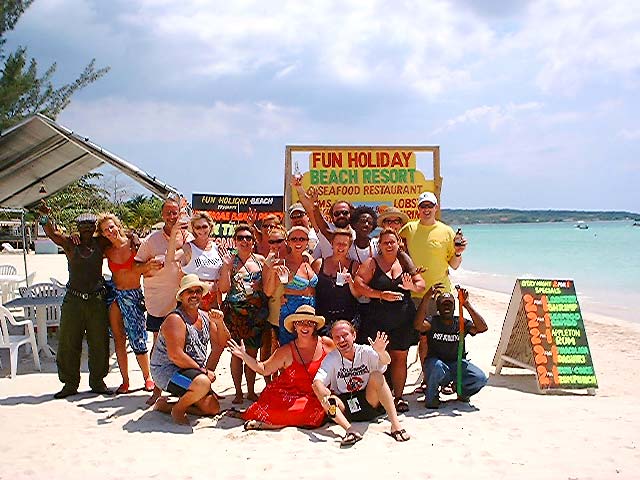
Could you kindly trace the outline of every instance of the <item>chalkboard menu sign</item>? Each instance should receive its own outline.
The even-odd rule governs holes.
[[[498,375],[503,365],[530,369],[536,373],[538,386],[541,391],[552,389],[597,389],[597,382],[585,329],[573,280],[518,279],[512,295],[497,351],[493,361]]]

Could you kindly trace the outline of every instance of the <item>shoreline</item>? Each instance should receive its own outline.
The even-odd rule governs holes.
[[[176,478],[200,477],[214,467],[216,478],[255,479],[257,473],[263,478],[320,478],[362,475],[363,468],[375,469],[375,476],[401,479],[469,477],[485,480],[507,478],[538,479],[542,461],[551,478],[636,478],[640,457],[637,434],[640,406],[634,400],[640,393],[634,374],[640,366],[640,326],[625,319],[583,312],[599,388],[593,397],[582,391],[566,391],[544,395],[538,393],[533,372],[506,367],[498,377],[491,365],[501,333],[510,294],[470,286],[470,300],[487,321],[489,332],[468,339],[469,359],[489,376],[488,385],[466,405],[446,397],[440,410],[425,410],[422,394],[412,394],[421,373],[414,346],[408,353],[408,374],[405,397],[412,409],[399,417],[412,439],[399,445],[388,436],[389,423],[385,416],[371,423],[354,423],[355,428],[364,434],[364,440],[348,450],[338,448],[340,429],[331,423],[314,430],[288,428],[278,431],[243,431],[241,420],[226,416],[192,419],[193,427],[175,426],[167,415],[148,409],[144,403],[149,394],[140,390],[143,380],[133,353],[128,350],[132,394],[100,397],[88,393],[87,352],[83,352],[80,394],[65,400],[52,400],[52,394],[60,388],[54,360],[42,360],[42,372],[35,372],[31,357],[22,349],[16,379],[8,378],[8,355],[3,350],[0,378],[0,422],[7,438],[16,439],[3,447],[6,461],[0,477],[37,479],[44,478],[161,478],[171,471]],[[36,281],[45,281],[51,276],[66,281],[66,261],[64,255],[39,255],[28,262],[39,269]],[[230,354],[225,350],[216,371],[215,391],[226,397],[220,401],[223,409],[231,408],[234,391],[229,369]],[[113,352],[106,384],[114,389],[121,380]],[[258,375],[256,391],[261,391],[265,381]],[[598,438],[598,448],[594,448],[593,438]]]

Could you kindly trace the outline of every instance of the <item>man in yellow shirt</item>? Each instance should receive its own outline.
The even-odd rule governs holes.
[[[457,269],[462,261],[462,254],[468,245],[461,232],[456,234],[452,228],[436,219],[438,204],[437,198],[432,192],[422,192],[418,199],[419,220],[409,222],[403,226],[399,233],[403,239],[410,255],[416,266],[422,266],[427,269],[422,275],[428,289],[437,284],[442,284],[445,291],[452,291],[448,271],[449,267]],[[414,302],[420,303],[421,295],[413,293]]]

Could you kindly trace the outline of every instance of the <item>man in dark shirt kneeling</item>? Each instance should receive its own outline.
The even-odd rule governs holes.
[[[414,326],[427,340],[428,349],[424,363],[425,380],[427,385],[424,405],[428,408],[438,408],[440,404],[439,395],[439,387],[444,387],[452,382],[455,386],[457,382],[457,356],[459,337],[459,316],[454,316],[455,306],[454,296],[448,292],[438,292],[431,294],[431,289],[423,298],[416,315]],[[459,401],[468,402],[470,397],[480,391],[487,384],[487,377],[481,370],[466,359],[466,351],[462,359],[462,392],[457,392]],[[468,301],[468,291],[462,288],[462,303],[459,314],[462,314],[462,307],[466,308],[470,315],[472,320],[464,319],[464,334],[474,335],[485,332],[488,328],[483,318]],[[428,317],[429,305],[435,299],[437,310],[435,315]]]

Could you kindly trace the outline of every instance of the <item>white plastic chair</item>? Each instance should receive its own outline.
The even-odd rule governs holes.
[[[17,270],[15,266],[11,265],[0,265],[0,275],[17,275]]]
[[[66,287],[65,284],[64,284],[55,278],[54,277],[50,277],[50,280],[53,285],[60,289],[65,289],[66,291]]]
[[[0,305],[0,349],[9,349],[10,354],[11,372],[11,378],[16,377],[19,348],[21,345],[30,344],[35,366],[39,372],[41,369],[33,323],[30,320],[16,321],[11,313],[5,307]],[[23,335],[10,335],[8,325],[15,326],[24,326],[25,330]]]

